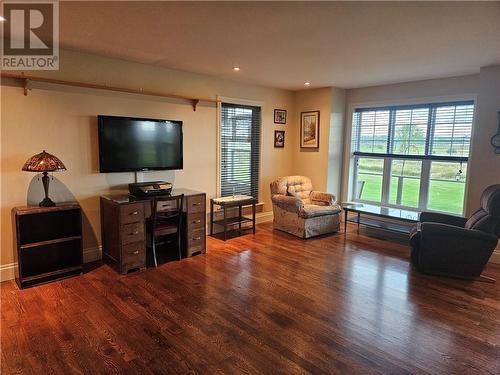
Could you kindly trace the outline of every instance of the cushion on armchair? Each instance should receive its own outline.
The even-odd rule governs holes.
[[[307,204],[306,203],[300,211],[299,209],[299,217],[305,218],[309,218],[322,216],[336,214],[340,213],[341,209],[339,205],[335,204],[326,206],[322,206]]]
[[[323,206],[333,205],[334,204],[336,199],[335,195],[329,193],[316,191],[312,191],[310,195],[310,199],[312,204]]]
[[[310,196],[312,189],[312,184],[310,179],[306,177],[302,176],[289,176],[288,179],[288,183],[287,194],[294,197],[301,199],[305,204],[311,204]]]
[[[274,204],[281,208],[291,212],[297,212],[301,209],[303,208],[304,204],[302,200],[301,199],[289,196],[281,195],[277,195],[277,194],[272,196],[272,200],[273,204]]]

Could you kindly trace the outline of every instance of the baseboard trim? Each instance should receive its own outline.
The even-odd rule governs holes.
[[[8,263],[10,264],[5,264],[0,266],[0,282],[1,282],[14,279],[17,266],[17,263]]]
[[[102,249],[100,245],[98,246],[84,249],[83,252],[83,262],[86,263],[97,261],[102,259]]]
[[[273,220],[273,212],[271,211],[267,211],[269,212],[265,212],[257,213],[256,216],[256,223],[258,224],[268,222]]]

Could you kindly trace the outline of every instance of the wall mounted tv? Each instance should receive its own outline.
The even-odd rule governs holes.
[[[116,172],[183,169],[183,144],[182,121],[149,119],[98,115],[99,165],[101,173]]]

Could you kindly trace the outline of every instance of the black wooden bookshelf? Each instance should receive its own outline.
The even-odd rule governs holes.
[[[18,267],[16,273],[16,280],[20,288],[24,288],[72,276],[81,274],[83,261],[82,240],[81,209],[77,203],[59,204],[55,207],[16,207],[12,211],[15,245],[15,256]]]

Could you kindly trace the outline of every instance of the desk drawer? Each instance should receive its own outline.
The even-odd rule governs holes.
[[[132,204],[129,204],[121,206],[120,209],[121,224],[136,223],[134,222],[144,221],[144,205],[141,203],[136,203]]]
[[[121,227],[121,239],[122,245],[138,242],[143,242],[145,237],[144,236],[144,222],[137,222],[139,223],[126,224]]]
[[[193,256],[194,255],[204,254],[205,252],[205,247],[203,244],[201,244],[187,248],[187,252],[186,256],[189,257]]]
[[[206,202],[205,195],[197,195],[195,196],[190,196],[186,198],[186,210],[188,214],[203,212],[206,212]]]
[[[144,242],[138,242],[127,245],[123,246],[122,251],[122,262],[127,268],[140,267],[144,267],[145,263],[145,246]]]
[[[201,246],[204,248],[206,233],[205,228],[201,228],[199,229],[195,229],[187,232],[187,247],[188,249],[194,247]]]
[[[206,224],[205,222],[206,218],[206,214],[205,212],[202,212],[198,213],[194,213],[187,215],[187,221],[186,219],[187,228],[186,228],[188,232],[193,230],[196,229],[205,228]]]

